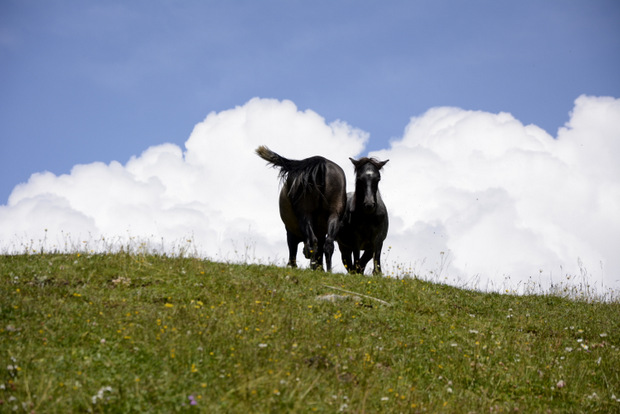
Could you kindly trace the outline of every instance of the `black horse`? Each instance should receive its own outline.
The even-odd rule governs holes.
[[[323,254],[325,258],[327,270],[331,272],[334,243],[346,205],[346,179],[342,168],[333,162],[323,157],[316,156],[301,160],[289,160],[275,153],[264,146],[256,148],[256,153],[275,167],[280,167],[280,176],[283,182],[279,198],[280,215],[286,229],[289,254],[289,266],[296,267],[296,257],[299,242],[305,242],[303,251],[306,258],[310,259],[312,269],[323,269]]]
[[[381,178],[380,169],[390,160],[382,161],[365,157],[358,160],[350,159],[355,167],[355,192],[347,194],[347,205],[337,240],[342,256],[342,260],[345,267],[350,273],[363,273],[368,262],[373,258],[373,274],[381,274],[380,258],[382,247],[388,231],[389,222],[387,210],[378,190],[378,185]],[[360,259],[360,253],[362,249],[364,253]]]

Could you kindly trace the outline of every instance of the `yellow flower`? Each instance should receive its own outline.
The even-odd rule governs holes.
[[[174,305],[170,303],[166,303],[164,306],[167,308],[172,308]]]

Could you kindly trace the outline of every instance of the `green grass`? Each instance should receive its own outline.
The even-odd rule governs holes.
[[[232,265],[193,259],[119,253],[115,254],[49,254],[0,256],[0,412],[166,412],[189,411],[214,413],[319,412],[620,412],[620,304],[616,302],[576,301],[549,295],[516,296],[469,291],[411,278],[400,279],[325,273],[255,265]],[[334,303],[316,299],[328,293],[347,297]],[[358,293],[358,297],[330,287]]]

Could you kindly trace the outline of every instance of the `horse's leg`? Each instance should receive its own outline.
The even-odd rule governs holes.
[[[298,248],[298,245],[300,241],[298,237],[294,236],[292,233],[287,231],[287,243],[289,251],[289,259],[288,266],[295,268],[297,267],[296,261],[296,257]]]
[[[360,269],[360,251],[357,247],[352,250],[353,258],[353,263],[352,272],[355,273],[363,273],[363,269],[361,272]]]
[[[327,234],[324,245],[324,249],[327,271],[331,271],[332,265],[332,258],[334,250],[334,241],[339,228],[339,218],[337,214],[333,214],[329,217],[327,225],[328,229]]]
[[[317,242],[317,250],[313,258],[313,263],[314,263],[312,267],[314,270],[323,270],[324,240],[320,238]]]
[[[376,243],[373,264],[373,275],[378,275],[382,273],[381,266],[381,261],[380,261],[383,242],[383,241]]]
[[[365,268],[367,264],[373,257],[373,249],[366,249],[363,254],[359,261],[359,273],[364,273]]]
[[[301,230],[305,238],[304,243],[304,253],[305,257],[311,261],[311,268],[315,270],[318,266],[322,266],[322,263],[317,265],[317,257],[319,253],[319,244],[312,227],[312,223],[310,218],[303,218],[300,224]],[[322,262],[322,245],[321,248],[321,254],[320,258]]]
[[[345,247],[341,244],[339,244],[339,246],[341,253],[342,262],[345,268],[348,273],[353,273],[354,271],[353,263],[351,258],[352,256],[352,252],[349,248]]]
[[[317,245],[318,243],[313,231],[310,219],[305,218],[300,221],[300,227],[303,237],[304,246],[303,250],[304,256],[308,259],[312,259],[317,249]]]

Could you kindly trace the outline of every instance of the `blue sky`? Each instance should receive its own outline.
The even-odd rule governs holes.
[[[74,165],[98,161],[123,163],[153,145],[169,142],[182,146],[193,129],[208,113],[233,108],[255,97],[292,100],[301,110],[311,109],[330,121],[340,119],[371,134],[366,151],[387,148],[391,139],[401,137],[410,118],[438,105],[493,112],[508,112],[525,124],[534,123],[553,135],[567,120],[574,101],[580,94],[620,97],[620,3],[613,1],[266,1],[1,1],[0,6],[0,204],[4,204],[13,188],[36,172],[68,173]]]
[[[463,287],[501,291],[541,292],[567,282],[620,292],[620,87],[620,1],[337,1],[146,1],[0,0],[0,254],[36,251],[108,251],[124,247],[177,253],[182,250],[207,259],[286,265],[286,235],[277,211],[278,175],[253,153],[257,145],[266,145],[290,159],[320,154],[344,167],[350,191],[353,181],[349,156],[369,155],[390,161],[384,168],[380,187],[390,215],[390,228],[382,257],[383,271],[399,276],[408,274]],[[335,271],[344,271],[337,257]]]

